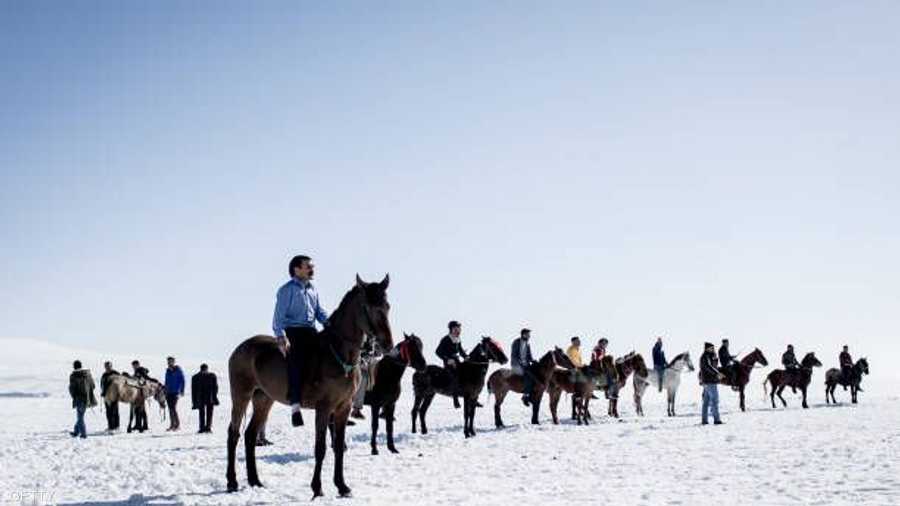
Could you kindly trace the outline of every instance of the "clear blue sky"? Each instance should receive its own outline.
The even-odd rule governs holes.
[[[305,252],[316,258],[318,286],[326,306],[333,307],[358,273],[371,280],[391,272],[394,332],[415,331],[433,348],[450,318],[463,321],[466,343],[486,332],[508,342],[524,324],[534,329],[536,352],[578,333],[590,341],[609,335],[613,352],[648,351],[655,333],[668,336],[670,354],[728,334],[738,350],[759,343],[774,361],[788,341],[834,364],[839,345],[848,342],[858,354],[878,355],[873,370],[900,358],[900,273],[900,143],[898,2],[629,2],[625,5],[532,2],[352,3],[270,2],[5,2],[0,5],[0,239],[0,337],[29,337],[113,351],[148,350],[222,360],[243,337],[270,331],[273,300],[291,255]]]

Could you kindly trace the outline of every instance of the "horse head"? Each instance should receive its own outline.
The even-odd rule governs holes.
[[[768,362],[762,351],[758,348],[755,348],[752,354],[755,358],[755,361],[759,363],[763,366],[768,366]]]
[[[387,300],[386,291],[389,285],[390,279],[387,273],[382,281],[369,283],[362,280],[357,273],[355,290],[362,296],[357,307],[356,321],[358,326],[365,333],[375,337],[379,346],[383,350],[389,350],[393,348],[393,339],[388,316],[389,316],[390,305]]]
[[[413,334],[408,334],[404,333],[404,339],[397,347],[399,354],[401,360],[416,371],[423,371],[427,368],[427,363],[422,351],[423,345],[421,338]]]
[[[574,369],[575,365],[570,358],[560,347],[555,347],[551,352],[557,366],[561,367],[568,370]]]
[[[683,355],[684,362],[688,370],[688,371],[693,372],[695,369],[694,365],[690,356],[690,355],[689,351],[685,351]]]
[[[163,385],[157,381],[154,382],[148,382],[147,386],[150,390],[151,396],[160,406],[161,410],[166,408],[166,393],[165,389]]]
[[[811,369],[814,367],[821,367],[822,363],[816,358],[814,352],[810,352],[806,354],[801,362],[801,366],[805,368]]]
[[[649,374],[646,363],[641,354],[632,351],[630,355],[632,355],[631,360],[632,366],[636,374],[645,377]]]
[[[861,372],[867,375],[869,374],[869,367],[867,359],[864,356],[857,361],[857,366]]]
[[[502,365],[507,363],[508,359],[500,344],[490,336],[482,336],[481,340],[478,346],[481,347],[481,351],[489,362],[496,362]]]

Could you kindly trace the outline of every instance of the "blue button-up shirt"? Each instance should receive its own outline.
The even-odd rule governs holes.
[[[316,319],[323,325],[328,321],[328,314],[320,306],[318,294],[311,282],[293,278],[278,289],[273,319],[273,330],[276,337],[284,337],[284,328],[293,327],[314,327]]]

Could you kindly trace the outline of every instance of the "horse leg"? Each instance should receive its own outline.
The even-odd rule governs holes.
[[[671,417],[674,416],[674,403],[675,393],[671,390],[667,388],[667,416]]]
[[[370,442],[372,455],[378,455],[379,453],[377,447],[376,439],[379,426],[379,418],[380,406],[376,403],[372,402],[371,407],[371,438]]]
[[[501,415],[501,406],[505,398],[506,394],[506,389],[501,390],[499,388],[495,393],[495,404],[494,408],[495,428],[503,428],[504,426]]]
[[[778,387],[776,394],[782,402],[784,407],[786,407],[786,400],[783,398],[782,393],[786,387],[786,385],[782,384]]]
[[[829,394],[829,390],[830,386],[827,382],[826,385],[825,394],[826,404],[830,404]]]
[[[802,406],[804,409],[808,409],[807,396],[807,386],[803,386],[802,388],[801,386],[802,398]]]
[[[422,397],[418,395],[415,395],[414,400],[413,406],[411,411],[412,427],[411,431],[414,435],[416,432],[416,427],[418,412],[422,402]]]
[[[126,431],[127,433],[131,433],[133,429],[134,413],[134,405],[130,403],[129,404],[129,420]]]
[[[857,402],[857,393],[858,389],[856,384],[851,384],[851,403],[856,404]]]
[[[544,392],[540,392],[531,399],[532,409],[532,415],[531,424],[535,425],[539,425],[539,411],[542,398]]]
[[[314,475],[311,483],[311,487],[313,491],[313,499],[324,495],[322,491],[321,480],[321,474],[323,462],[326,451],[326,433],[328,426],[330,414],[327,409],[322,406],[316,407],[315,430],[315,445],[314,449],[315,457],[315,462]]]
[[[395,403],[392,402],[385,407],[386,428],[387,434],[387,446],[390,452],[395,453],[399,453],[395,446],[393,435],[394,435],[394,421]]]
[[[559,424],[557,412],[558,403],[562,394],[562,389],[551,389],[548,393],[549,398],[548,400],[552,421],[555,424]],[[572,393],[572,418],[577,420],[576,407],[576,394]]]
[[[339,497],[349,497],[352,491],[347,485],[344,478],[343,467],[344,456],[346,449],[346,427],[351,408],[351,402],[348,400],[344,406],[338,406],[333,415],[334,423],[334,438],[336,442],[333,448],[334,456],[334,470],[333,481],[338,490]]]
[[[420,423],[420,431],[423,435],[428,433],[426,422],[426,414],[434,398],[434,394],[431,394],[423,399],[422,403],[419,409]]]
[[[261,487],[263,486],[259,479],[257,471],[255,456],[255,450],[258,433],[260,428],[265,422],[267,418],[274,401],[258,389],[253,396],[253,413],[244,433],[245,453],[245,461],[247,469],[248,482],[251,487]]]
[[[744,412],[746,411],[745,402],[745,388],[742,384],[739,391],[740,407],[741,411]]]
[[[469,396],[465,396],[463,400],[464,429],[464,438],[470,438],[469,423],[469,415],[470,407],[469,405],[470,401],[468,397]]]
[[[236,478],[235,463],[236,455],[236,447],[240,437],[240,428],[247,406],[251,399],[251,394],[232,390],[232,406],[231,421],[228,428],[227,447],[227,469],[226,473],[227,487],[228,492],[234,492],[238,490],[238,484]]]

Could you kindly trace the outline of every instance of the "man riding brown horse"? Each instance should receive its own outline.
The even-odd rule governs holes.
[[[318,294],[311,281],[314,276],[314,266],[310,257],[303,255],[297,255],[290,260],[288,269],[291,279],[279,288],[277,293],[272,326],[279,347],[287,356],[288,394],[292,411],[292,426],[303,426],[301,410],[304,369],[307,365],[307,359],[316,343],[318,332],[315,326],[316,321],[327,326],[328,315],[320,305]]]

